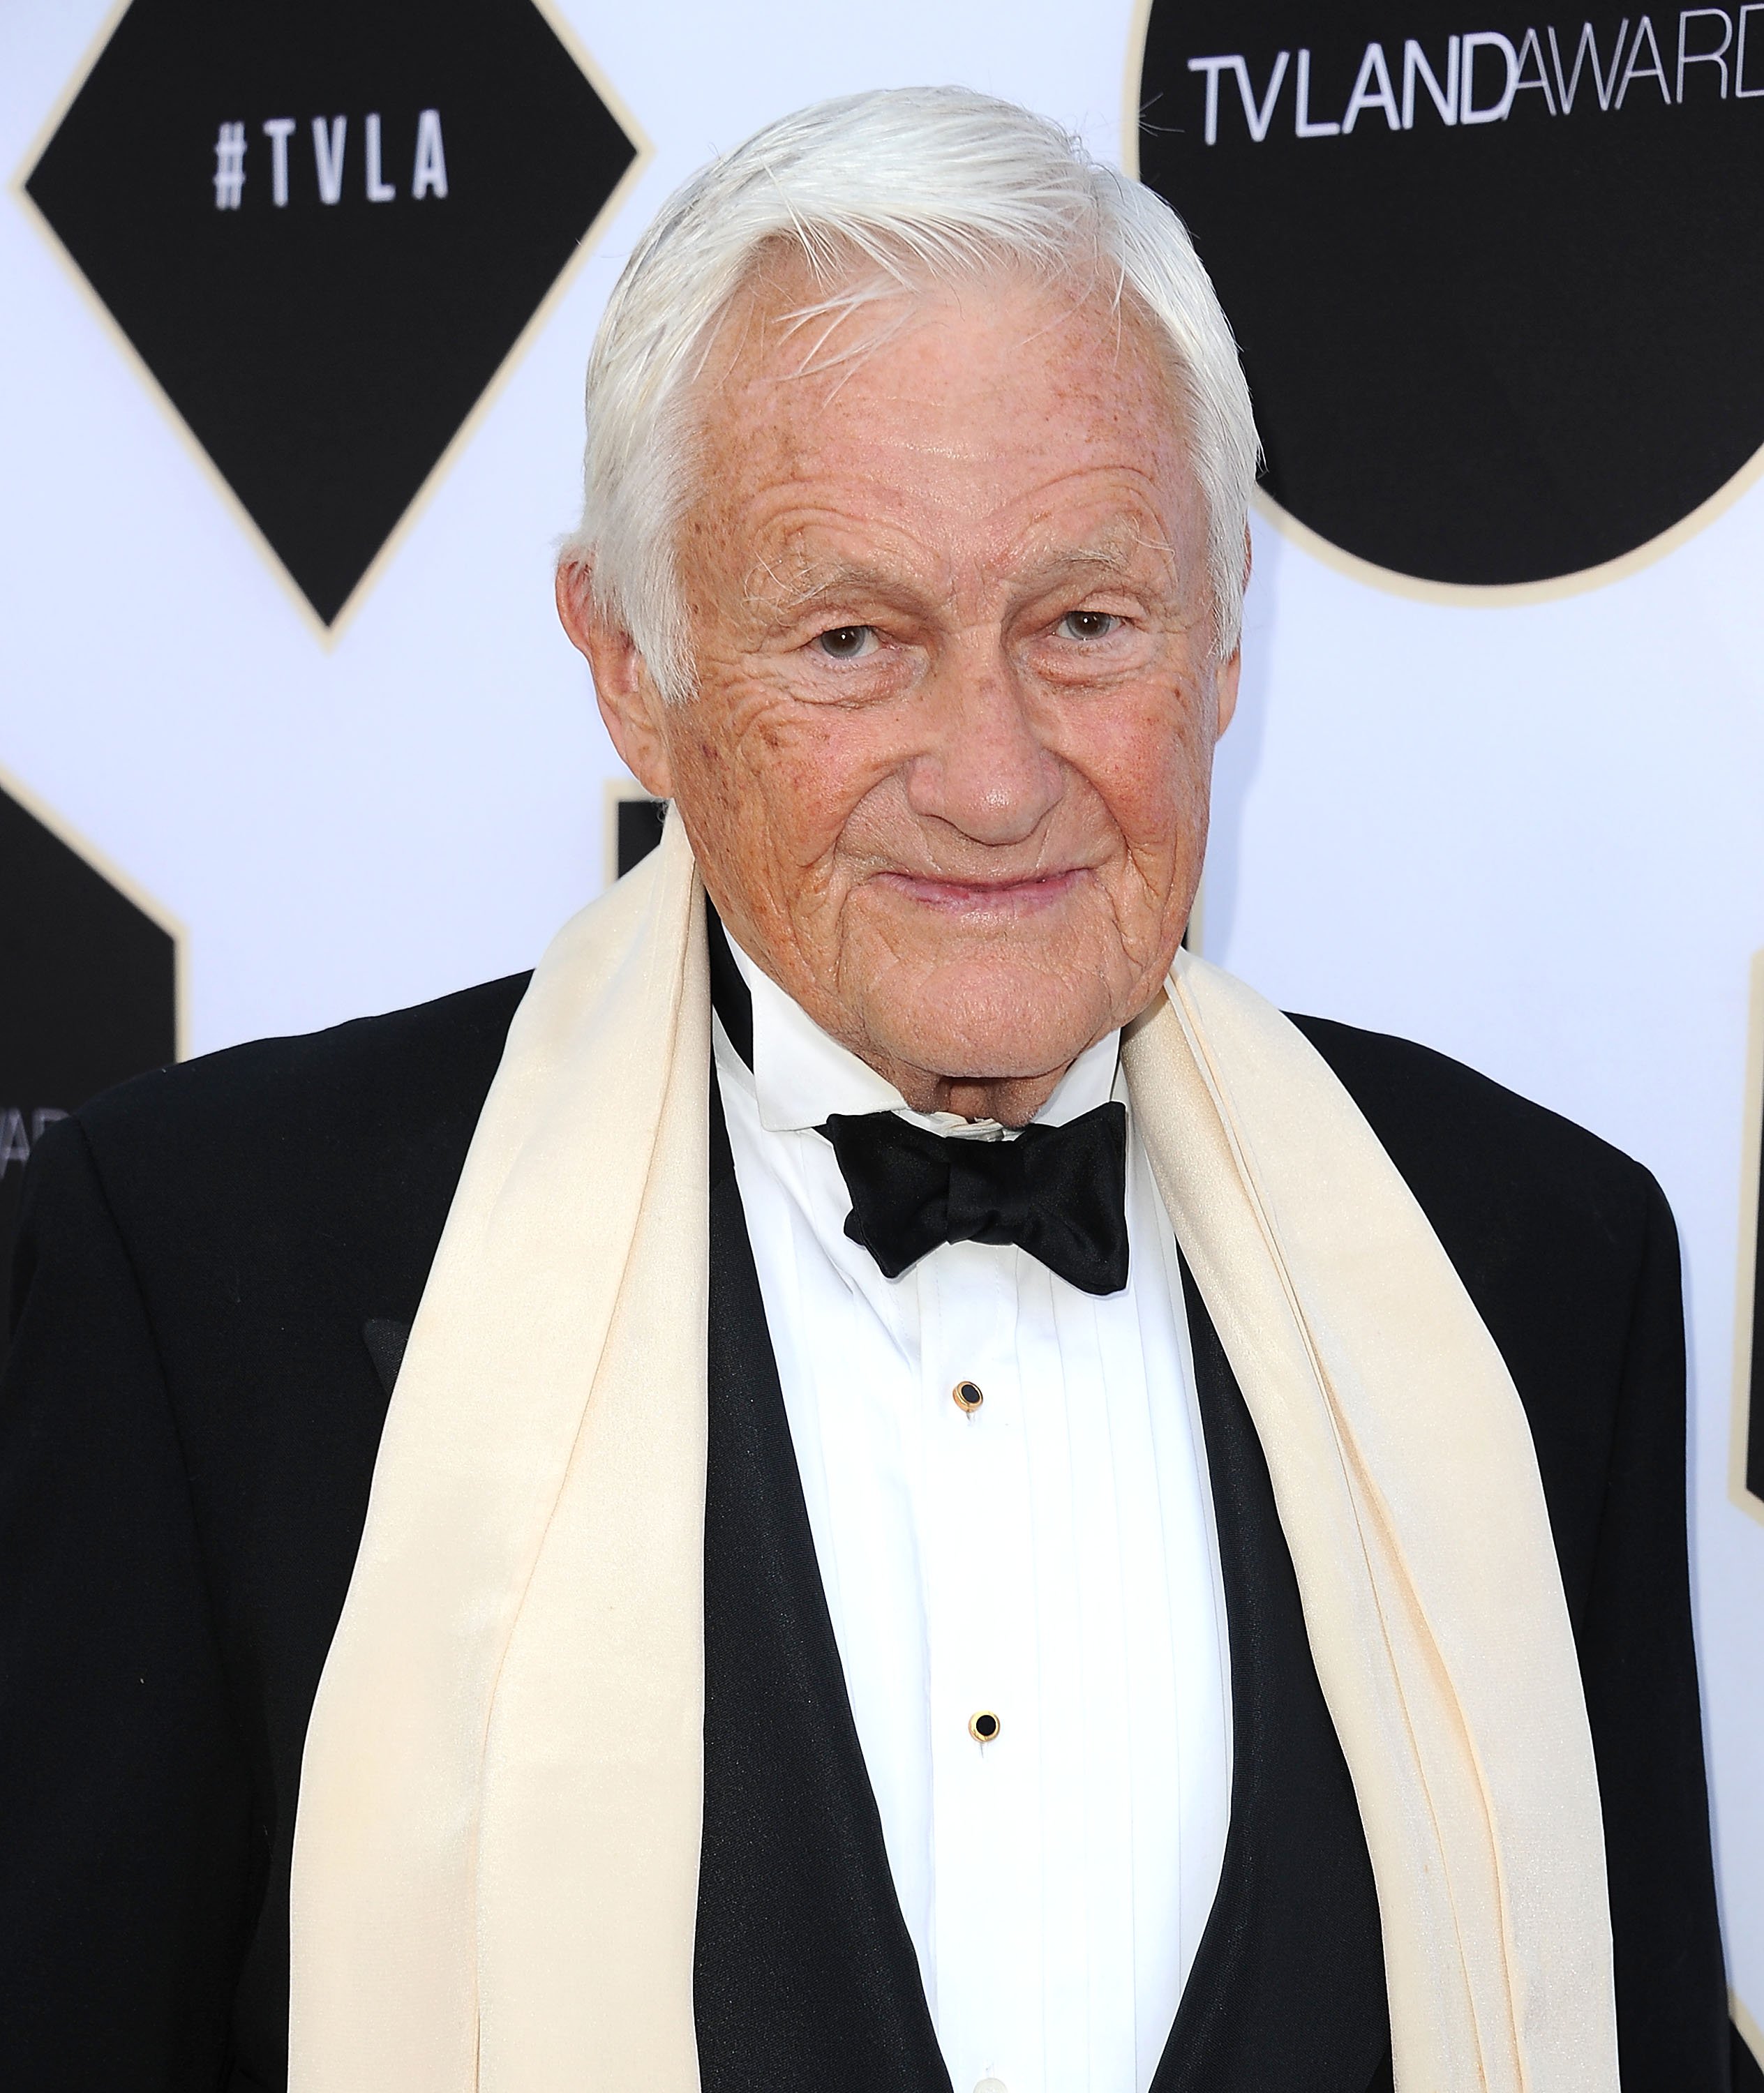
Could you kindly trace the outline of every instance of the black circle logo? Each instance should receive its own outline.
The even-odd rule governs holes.
[[[1268,457],[1264,487],[1277,504],[1335,547],[1389,571],[1433,583],[1484,586],[1545,582],[1604,566],[1658,538],[1722,491],[1764,447],[1764,5],[1703,6],[1662,14],[1475,25],[1455,10],[1417,0],[1402,7],[1152,0],[1139,76],[1138,174],[1185,218],[1238,335]]]

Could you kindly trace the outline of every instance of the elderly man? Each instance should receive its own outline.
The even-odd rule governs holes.
[[[1671,1222],[1646,1173],[1589,1137],[1419,1047],[1277,1012],[1178,948],[1202,867],[1211,752],[1234,704],[1255,429],[1229,331],[1178,221],[1038,119],[968,93],[860,97],[787,119],[706,170],[665,206],[613,296],[589,370],[586,515],[559,568],[558,602],[621,756],[674,812],[656,856],[562,932],[535,974],[304,1041],[265,1042],[127,1086],[55,1129],[33,1166],[5,1408],[5,2082],[13,2086],[535,2093],[566,2086],[1331,2093],[1704,2093],[1727,2085],[1724,2013],[1686,1591],[1681,1333]]]

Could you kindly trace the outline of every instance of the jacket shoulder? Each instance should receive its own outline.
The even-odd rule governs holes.
[[[237,1163],[297,1144],[309,1155],[363,1137],[395,1142],[419,1130],[436,1131],[464,1116],[475,1124],[529,976],[522,974],[459,991],[422,1005],[350,1021],[314,1034],[258,1040],[144,1074],[101,1094],[73,1114],[97,1154],[109,1159],[131,1148],[176,1149],[189,1158]]]
[[[100,1095],[47,1133],[32,1163],[32,1176],[52,1180],[64,1146],[84,1141],[103,1195],[142,1279],[237,1296],[241,1289],[296,1307],[301,1285],[374,1278],[379,1297],[408,1303],[411,1313],[528,976],[481,985],[414,1008],[353,1021],[313,1034],[254,1042],[141,1076]]]
[[[1407,1040],[1311,1016],[1292,1014],[1294,1021],[1347,1090],[1450,1250],[1454,1236],[1487,1259],[1505,1242],[1514,1252],[1535,1252],[1539,1231],[1576,1240],[1586,1258],[1632,1260],[1660,1192],[1650,1173],[1637,1162],[1585,1129],[1440,1052]]]

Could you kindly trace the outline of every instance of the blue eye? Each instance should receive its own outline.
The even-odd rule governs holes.
[[[1093,611],[1078,610],[1065,614],[1057,628],[1062,637],[1082,640],[1092,640],[1107,637],[1115,630],[1121,622],[1116,615]]]
[[[873,629],[866,626],[851,626],[834,628],[818,635],[814,643],[827,656],[839,661],[854,660],[869,653],[878,643]]]

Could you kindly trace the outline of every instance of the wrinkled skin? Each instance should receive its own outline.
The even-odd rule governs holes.
[[[778,272],[745,294],[700,382],[701,468],[677,548],[697,684],[688,700],[666,703],[627,633],[596,612],[580,570],[560,573],[560,613],[592,666],[602,713],[618,752],[649,792],[676,801],[712,897],[733,936],[819,1025],[894,1083],[912,1107],[1025,1124],[1079,1052],[1149,1004],[1171,965],[1200,877],[1213,748],[1235,701],[1238,661],[1215,661],[1203,508],[1169,384],[1137,318],[1011,276],[959,294],[930,292],[841,323],[858,353],[804,370],[819,326],[792,330],[782,318],[813,292]]]

